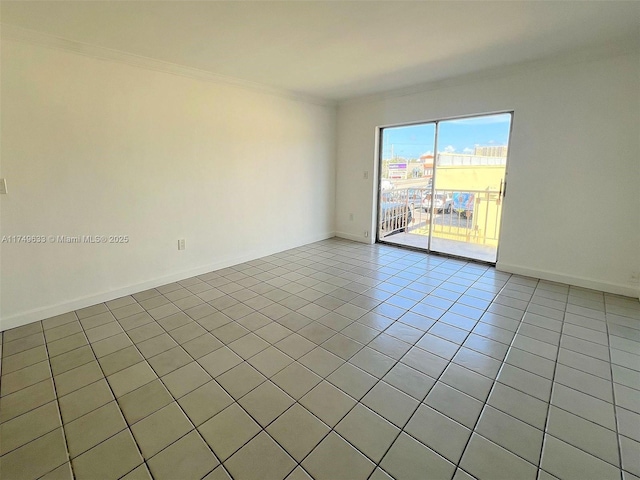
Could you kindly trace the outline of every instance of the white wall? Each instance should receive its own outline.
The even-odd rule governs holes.
[[[338,162],[337,166],[336,227],[338,236],[364,241],[364,230],[373,231],[374,181],[363,179],[363,170],[375,170],[375,134],[377,126],[436,119],[445,117],[506,110],[515,110],[508,169],[508,192],[505,203],[498,264],[498,269],[638,297],[640,291],[630,277],[640,271],[640,64],[637,53],[563,64],[558,62],[526,68],[510,69],[503,75],[452,82],[415,93],[354,100],[341,104],[338,113]]]
[[[1,82],[2,108],[0,177],[7,178],[9,194],[0,197],[0,235],[129,235],[130,243],[118,245],[66,244],[1,244],[1,265],[0,330],[182,278],[332,236],[334,231],[335,193],[335,107],[305,102],[238,87],[163,73],[12,40],[3,40]],[[186,251],[177,251],[177,239],[186,238]]]

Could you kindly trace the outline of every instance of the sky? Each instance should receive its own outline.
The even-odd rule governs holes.
[[[474,145],[489,146],[508,145],[511,114],[499,114],[443,121],[439,122],[438,143],[438,152],[473,153]],[[435,123],[417,125],[385,128],[383,132],[382,159],[388,159],[393,157],[409,159],[419,157],[425,153],[434,153],[434,141]]]

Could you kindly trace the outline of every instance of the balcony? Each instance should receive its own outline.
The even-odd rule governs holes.
[[[401,246],[417,248],[494,263],[497,258],[497,252],[502,204],[501,192],[497,190],[469,190],[463,191],[435,190],[433,208],[430,203],[430,190],[418,188],[406,188],[383,192],[383,199],[386,206],[393,204],[396,211],[406,212],[401,222],[396,221],[396,230],[380,228],[378,237],[381,241]]]

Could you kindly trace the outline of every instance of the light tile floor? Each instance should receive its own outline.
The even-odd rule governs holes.
[[[637,300],[497,272],[491,267],[379,245],[366,245],[331,239],[104,303],[4,332],[2,336],[2,372],[0,392],[0,476],[3,480],[36,478],[297,479],[541,479],[635,479],[640,477],[640,304]]]

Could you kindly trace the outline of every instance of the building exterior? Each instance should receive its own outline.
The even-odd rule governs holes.
[[[474,155],[479,156],[502,157],[507,157],[507,151],[508,147],[504,145],[498,146],[482,146],[476,145],[474,151]]]

